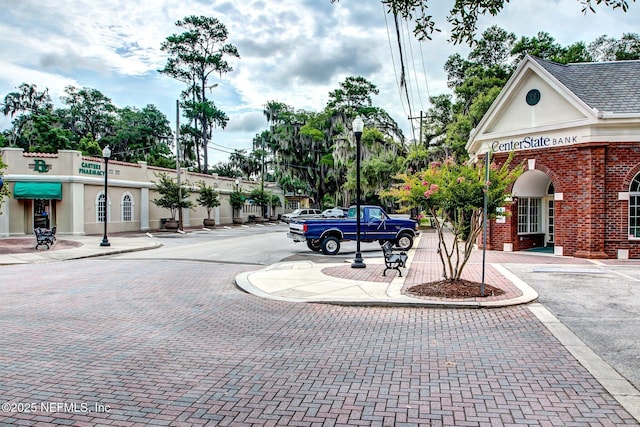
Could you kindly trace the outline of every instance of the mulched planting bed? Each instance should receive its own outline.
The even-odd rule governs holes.
[[[505,291],[485,283],[484,290],[484,297],[481,293],[481,283],[469,281],[461,279],[462,280],[444,280],[416,285],[409,287],[406,291],[408,294],[425,297],[434,297],[458,299],[461,298],[470,298],[487,297],[503,295]]]

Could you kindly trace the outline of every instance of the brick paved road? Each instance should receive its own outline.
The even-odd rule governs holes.
[[[407,308],[367,308],[283,303],[260,299],[240,292],[232,285],[234,276],[247,267],[191,262],[99,260],[0,267],[0,381],[1,425],[256,425],[564,425],[638,425],[617,403],[524,307],[494,310],[456,310]]]

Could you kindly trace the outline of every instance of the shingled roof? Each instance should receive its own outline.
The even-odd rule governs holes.
[[[601,112],[607,112],[621,114],[640,113],[640,60],[591,63],[575,63],[564,65],[534,57],[530,57],[546,70],[563,85],[591,107]]]

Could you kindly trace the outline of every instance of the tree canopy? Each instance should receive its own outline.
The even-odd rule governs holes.
[[[450,40],[455,43],[463,43],[474,44],[478,20],[483,15],[497,16],[503,9],[508,0],[451,0],[452,5],[445,19],[451,25],[450,34]],[[441,31],[440,25],[429,11],[429,5],[436,1],[434,0],[399,0],[380,0],[389,13],[414,22],[414,34],[420,40],[431,39],[432,33]],[[626,0],[575,0],[582,5],[581,13],[595,13],[594,5],[602,5],[614,9],[620,9],[625,13],[629,8],[630,1]],[[330,0],[334,3],[340,0]]]
[[[33,84],[23,83],[4,97],[2,113],[6,116],[12,117],[12,128],[3,132],[0,144],[18,147],[30,152],[54,153],[61,149],[70,149],[82,151],[86,155],[100,155],[103,146],[110,145],[113,159],[127,162],[146,161],[153,166],[173,166],[169,142],[172,134],[168,120],[164,114],[151,104],[140,109],[136,107],[117,108],[108,96],[96,89],[68,86],[60,100],[63,106],[55,109],[47,89],[41,91]]]
[[[168,36],[160,48],[169,55],[164,68],[160,72],[185,83],[187,87],[182,93],[182,108],[186,110],[186,116],[189,121],[182,133],[190,138],[185,145],[191,152],[184,156],[197,159],[197,170],[208,174],[208,141],[211,137],[211,129],[217,126],[225,128],[228,122],[228,116],[206,97],[207,90],[218,85],[209,85],[209,78],[214,72],[221,76],[233,70],[228,58],[240,58],[236,47],[226,42],[228,38],[228,31],[225,25],[216,18],[192,15],[176,22],[176,26],[185,30],[181,33]],[[199,160],[202,153],[202,162]]]

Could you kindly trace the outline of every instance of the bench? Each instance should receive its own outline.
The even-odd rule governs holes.
[[[386,276],[386,271],[390,269],[394,269],[398,271],[400,277],[402,277],[400,267],[406,267],[406,263],[408,256],[405,252],[395,253],[393,251],[393,247],[391,243],[387,241],[382,246],[385,262],[386,269],[383,272],[383,276]]]
[[[40,245],[45,245],[49,249],[54,243],[56,239],[55,235],[56,231],[56,225],[50,230],[49,230],[38,227],[34,229],[34,233],[36,237],[36,244],[35,249],[38,249]]]

